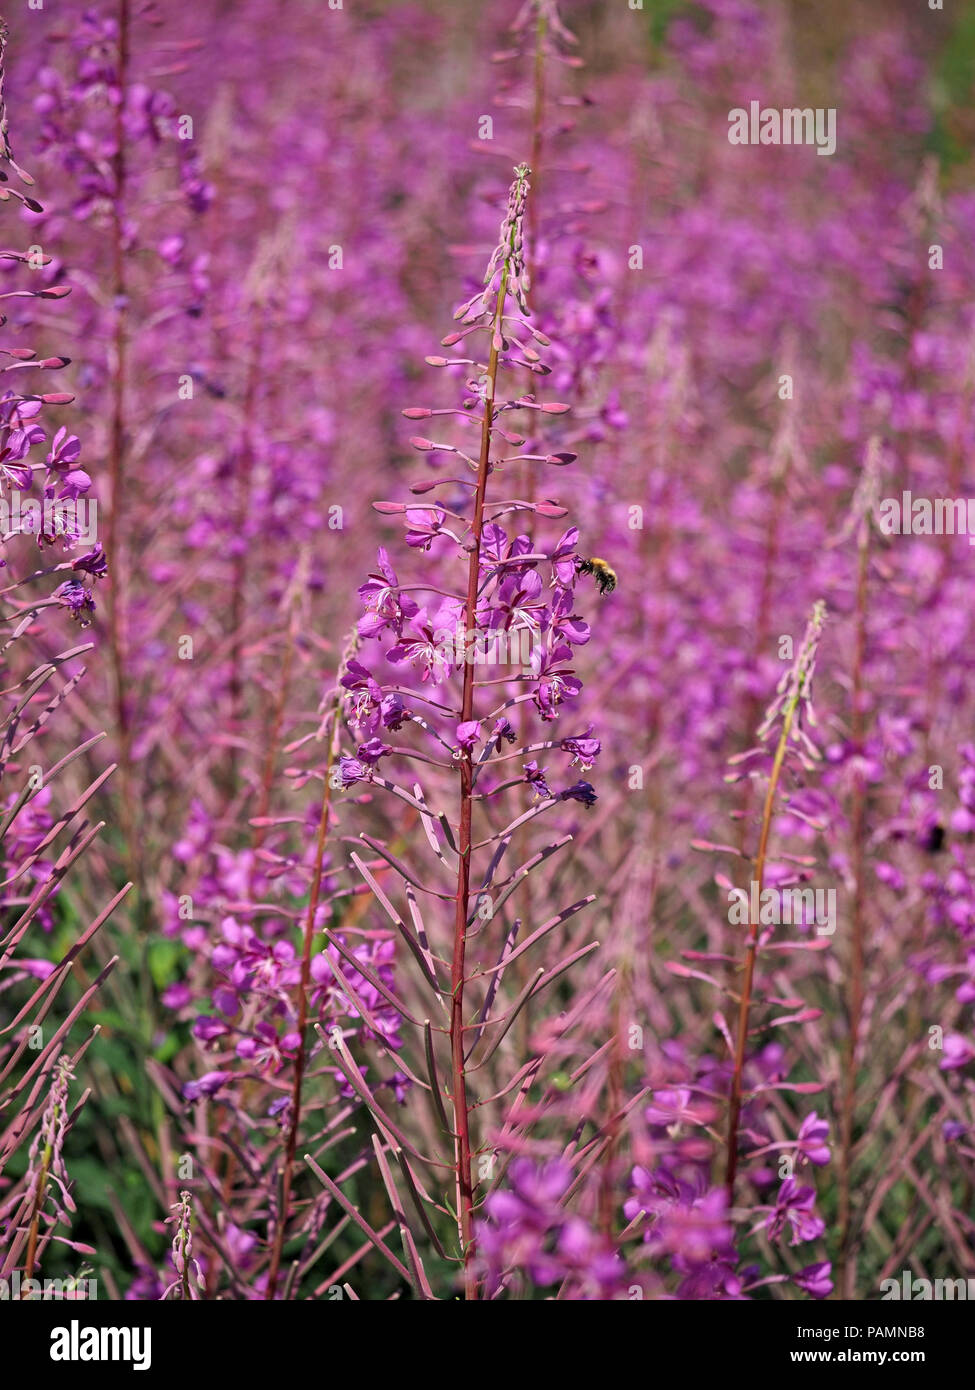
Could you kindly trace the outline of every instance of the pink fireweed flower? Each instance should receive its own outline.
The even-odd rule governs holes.
[[[76,579],[64,581],[54,592],[53,597],[68,610],[72,618],[83,628],[90,625],[96,606],[89,590]]]
[[[975,1060],[975,1046],[971,1040],[958,1033],[949,1033],[944,1036],[943,1043],[943,1056],[939,1065],[942,1070],[955,1070],[966,1066]]]
[[[548,784],[544,771],[539,768],[537,762],[533,760],[524,765],[525,780],[531,787],[536,797],[543,799],[551,797],[552,793]]]
[[[389,627],[401,637],[404,623],[419,612],[419,606],[410,597],[399,592],[397,576],[390,563],[385,548],[380,547],[377,554],[378,568],[358,590],[367,612],[359,621],[358,628],[360,636],[368,638],[377,636]]]
[[[480,740],[482,736],[481,721],[473,720],[458,725],[456,731],[457,744],[460,749],[471,751]]]
[[[827,1141],[829,1133],[829,1121],[819,1119],[815,1110],[803,1119],[798,1134],[796,1157],[800,1165],[808,1161],[817,1166],[823,1166],[829,1163],[831,1155]]]
[[[833,1290],[834,1284],[831,1275],[831,1264],[828,1260],[808,1266],[792,1275],[792,1280],[798,1287],[811,1296],[818,1299],[828,1297]]]
[[[654,1094],[652,1102],[644,1112],[647,1122],[652,1125],[663,1125],[668,1127],[688,1125],[697,1126],[712,1124],[717,1112],[715,1105],[706,1099],[699,1099],[687,1088],[681,1087],[674,1089],[661,1089]]]
[[[560,747],[564,752],[572,753],[571,766],[579,765],[583,771],[588,771],[594,766],[595,762],[601,751],[601,744],[600,740],[593,738],[593,727],[591,724],[584,735],[561,740]]]
[[[818,1238],[825,1232],[825,1222],[813,1213],[816,1192],[810,1187],[799,1187],[795,1178],[785,1178],[779,1189],[774,1207],[765,1209],[769,1213],[763,1223],[771,1241],[778,1240],[787,1225],[791,1233],[790,1246]]]

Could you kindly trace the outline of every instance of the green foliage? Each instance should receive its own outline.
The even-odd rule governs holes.
[[[946,168],[965,163],[971,158],[973,127],[972,94],[975,85],[975,8],[958,7],[953,26],[943,45],[934,70],[932,97],[937,116],[930,143]],[[951,22],[946,13],[943,18]]]

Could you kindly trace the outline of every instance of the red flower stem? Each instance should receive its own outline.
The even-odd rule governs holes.
[[[143,900],[141,857],[138,848],[143,838],[135,834],[132,816],[136,802],[133,794],[132,743],[126,674],[124,593],[126,576],[123,554],[125,419],[128,358],[126,260],[124,242],[124,206],[127,178],[125,112],[129,59],[130,0],[118,0],[118,74],[119,96],[114,131],[116,146],[113,161],[114,186],[111,207],[112,286],[114,309],[112,380],[112,405],[109,450],[111,497],[106,540],[107,559],[113,570],[109,601],[110,648],[114,682],[116,724],[119,743],[120,798],[119,809],[131,863],[130,875],[137,883],[139,900]]]
[[[450,1044],[451,1048],[452,1101],[454,1113],[457,1213],[465,1273],[465,1298],[478,1298],[478,1283],[474,1265],[473,1211],[474,1207],[471,1148],[465,1060],[464,1021],[465,956],[470,894],[470,865],[472,850],[473,766],[471,750],[464,749],[460,765],[461,780],[458,848],[459,852],[451,980]],[[501,333],[508,278],[507,264],[502,271],[492,331],[492,342],[487,370],[479,463],[472,524],[472,543],[469,556],[467,595],[463,621],[465,632],[475,620],[480,574],[481,541],[490,458],[499,353],[496,345]],[[474,718],[474,666],[468,662],[463,669],[462,723]]]

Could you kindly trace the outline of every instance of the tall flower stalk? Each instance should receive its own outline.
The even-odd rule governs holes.
[[[529,874],[569,841],[565,834],[503,878],[498,877],[515,832],[561,801],[593,805],[597,795],[585,780],[554,792],[537,756],[558,748],[583,768],[591,767],[601,748],[591,731],[519,745],[506,713],[527,706],[549,727],[582,687],[568,663],[574,647],[589,640],[589,627],[572,609],[580,567],[574,527],[546,546],[528,535],[511,536],[497,523],[509,512],[540,518],[565,516],[558,502],[494,497],[488,485],[494,475],[512,476],[518,464],[565,466],[574,454],[519,453],[526,443],[507,418],[516,411],[561,415],[570,407],[526,395],[502,398],[499,383],[503,370],[548,374],[532,343],[548,344],[529,319],[523,228],[530,170],[517,166],[496,248],[490,258],[483,289],[455,312],[460,328],[443,339],[446,346],[469,340],[487,347],[482,356],[426,359],[437,368],[467,368],[466,395],[460,410],[412,408],[403,413],[411,420],[453,415],[479,432],[474,456],[460,445],[414,436],[411,444],[427,457],[445,453],[465,463],[473,477],[434,478],[413,485],[415,495],[445,489],[442,503],[375,503],[381,513],[406,517],[406,544],[416,552],[435,551],[440,564],[418,583],[402,584],[384,548],[376,571],[359,591],[367,610],[357,629],[363,641],[394,635],[384,658],[396,668],[419,667],[421,681],[384,682],[358,659],[349,662],[343,683],[350,693],[352,722],[370,736],[339,762],[344,785],[378,785],[419,812],[431,851],[453,878],[449,893],[430,886],[422,868],[408,868],[370,836],[365,840],[405,881],[411,928],[358,856],[352,857],[411,952],[442,1022],[418,1017],[396,1001],[406,1023],[423,1031],[423,1052],[415,1065],[399,1059],[414,1088],[426,1092],[452,1149],[450,1160],[419,1151],[376,1100],[340,1041],[335,1050],[341,1069],[377,1124],[380,1170],[395,1210],[402,1207],[382,1145],[390,1143],[422,1221],[419,1232],[406,1225],[402,1233],[418,1297],[432,1296],[417,1248],[438,1212],[454,1217],[465,1298],[479,1298],[482,1280],[476,1219],[484,1182],[496,1186],[498,1155],[521,1134],[526,1121],[519,1092],[493,1139],[472,1130],[472,1116],[499,1110],[511,1083],[473,1098],[470,1075],[486,1067],[525,1006],[595,944],[576,949],[551,969],[537,969],[508,1008],[499,989],[509,965],[593,900],[589,894],[522,936],[521,920],[502,927],[502,909]],[[457,781],[456,812],[450,817],[434,809],[418,782],[409,791],[379,773],[385,760],[413,760],[432,777],[438,799],[445,794],[444,774]],[[412,1171],[414,1161],[452,1174],[454,1193],[450,1206],[426,1191]],[[418,898],[452,903],[452,926],[445,956]],[[492,812],[502,794],[528,787],[535,801],[500,829]],[[445,588],[443,551],[457,549],[467,572],[462,595]],[[385,743],[383,734],[413,725],[433,744],[432,752]],[[499,639],[509,644],[523,634],[530,642],[530,659],[497,657]],[[524,1083],[554,1063],[544,1047],[517,1073]],[[448,1047],[446,1091],[441,1091],[438,1039]],[[551,597],[546,598],[540,570],[549,569]],[[429,611],[412,597],[421,590],[428,595]],[[422,692],[426,682],[438,688],[436,699]],[[475,968],[469,956],[473,942],[480,948]],[[476,677],[495,662],[498,675]],[[572,1016],[555,1033],[556,1038],[577,1020]],[[459,684],[459,702],[451,704],[453,683]],[[521,763],[521,773],[511,777],[508,764]],[[492,709],[477,697],[490,690]],[[331,1180],[315,1167],[335,1197]],[[488,863],[477,854],[492,849]]]
[[[756,885],[756,898],[760,901],[764,890],[766,862],[778,787],[788,751],[793,748],[805,766],[820,756],[804,725],[815,723],[812,703],[812,683],[818,649],[825,620],[825,604],[820,600],[815,605],[802,642],[791,669],[785,673],[758,733],[761,741],[769,740],[778,728],[778,737],[767,784],[760,824],[758,844],[752,868],[752,880]],[[742,1104],[745,1062],[760,924],[756,914],[750,913],[745,944],[728,1118],[725,1163],[725,1181],[730,1205],[733,1200],[738,1161],[739,1126]]]
[[[266,1299],[273,1300],[276,1294],[290,1205],[298,1138],[302,1117],[303,1088],[309,1052],[308,1030],[313,944],[320,909],[335,782],[334,771],[338,756],[340,736],[341,687],[336,686],[330,694],[321,732],[325,739],[327,751],[323,770],[322,793],[307,909],[304,918],[296,1023],[297,1044],[294,1061],[293,1078],[277,1209],[277,1217],[265,1294]],[[347,662],[357,645],[354,637],[343,658]]]
[[[518,166],[497,250],[488,268],[481,310],[469,308],[463,317],[465,323],[487,318],[490,324],[490,349],[482,390],[481,438],[469,552],[466,601],[461,616],[461,630],[467,632],[475,626],[482,564],[481,551],[488,480],[496,420],[495,411],[499,362],[504,343],[505,311],[509,292],[523,313],[527,313],[522,222],[528,193],[528,167]],[[468,1297],[476,1296],[476,1282],[473,1276],[475,1250],[473,1228],[474,1203],[465,1052],[464,1000],[467,935],[470,912],[470,879],[473,844],[473,743],[465,739],[460,750],[460,795],[458,864],[451,979],[450,1037],[453,1098],[457,1148],[457,1200]],[[474,663],[464,663],[461,720],[466,726],[475,723]]]

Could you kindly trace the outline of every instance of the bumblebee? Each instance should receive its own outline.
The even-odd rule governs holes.
[[[922,843],[925,850],[930,853],[937,853],[943,849],[945,838],[945,831],[943,826],[939,823],[931,826],[927,833],[924,837]]]
[[[601,595],[605,595],[614,591],[617,586],[617,575],[604,559],[597,557],[586,559],[579,557],[576,561],[576,569],[579,574],[587,574],[593,577]]]

